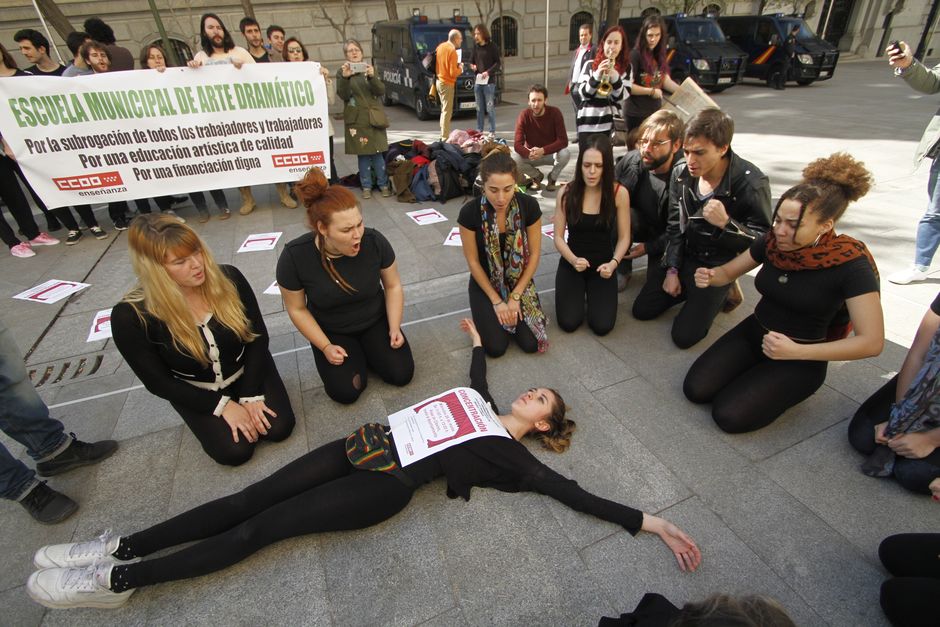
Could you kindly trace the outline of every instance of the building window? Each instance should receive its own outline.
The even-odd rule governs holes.
[[[593,17],[590,13],[582,11],[574,14],[570,19],[569,36],[569,50],[573,50],[579,47],[580,43],[579,36],[580,27],[585,24],[590,25],[592,32],[592,41],[593,39],[594,22]]]
[[[703,15],[710,17],[716,17],[720,16],[722,9],[720,5],[713,3],[706,5],[703,11]]]
[[[640,17],[645,18],[654,15],[661,15],[661,11],[655,7],[648,7],[641,12]]]
[[[502,49],[504,57],[513,57],[519,55],[518,48],[518,25],[517,20],[509,16],[504,16],[495,20],[491,24],[491,33],[493,41]]]

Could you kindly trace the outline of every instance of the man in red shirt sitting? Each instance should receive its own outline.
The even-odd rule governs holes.
[[[513,158],[518,165],[520,174],[530,177],[534,182],[531,189],[539,190],[543,175],[538,166],[552,166],[545,189],[549,191],[555,191],[559,175],[571,159],[571,155],[568,147],[568,139],[563,117],[559,109],[547,104],[548,93],[546,87],[536,84],[529,88],[528,107],[520,113],[516,123]]]

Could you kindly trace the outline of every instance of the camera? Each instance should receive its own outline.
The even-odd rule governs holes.
[[[367,63],[363,62],[351,62],[349,64],[350,68],[350,72],[354,74],[358,74],[365,73],[368,67]]]

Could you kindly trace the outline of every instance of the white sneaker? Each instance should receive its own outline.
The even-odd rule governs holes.
[[[888,281],[895,284],[904,285],[914,282],[924,281],[927,277],[927,273],[925,270],[921,270],[918,266],[912,266],[907,269],[892,274],[888,277]]]
[[[37,568],[55,568],[82,567],[105,561],[112,562],[118,562],[112,555],[119,545],[120,536],[113,534],[111,530],[107,528],[98,538],[86,542],[51,545],[44,546],[37,551],[34,557],[34,563]]]
[[[114,608],[122,606],[133,593],[134,589],[119,593],[112,592],[109,588],[111,574],[114,564],[99,564],[78,568],[50,568],[37,571],[30,576],[27,583],[27,592],[34,601],[46,607],[57,609],[65,609],[79,607]]]

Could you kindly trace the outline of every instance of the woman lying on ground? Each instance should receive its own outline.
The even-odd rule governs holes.
[[[597,135],[587,139],[584,151],[579,154],[574,179],[558,194],[561,199],[554,215],[554,244],[561,256],[556,273],[556,313],[558,324],[564,331],[572,332],[580,326],[586,315],[589,327],[598,335],[605,335],[613,329],[617,316],[617,282],[615,273],[620,261],[630,248],[630,200],[628,190],[614,180],[614,163],[611,143],[608,137]]]
[[[38,551],[34,560],[39,570],[30,577],[26,588],[36,602],[51,608],[90,607],[119,607],[139,587],[208,574],[236,563],[271,543],[304,534],[365,528],[391,518],[406,507],[417,488],[441,476],[446,476],[448,494],[469,500],[472,486],[491,487],[506,492],[534,491],[550,496],[574,509],[620,525],[635,536],[641,530],[657,534],[674,554],[682,570],[696,570],[702,558],[696,543],[669,521],[590,494],[541,462],[520,441],[529,433],[537,437],[546,448],[560,453],[568,447],[575,424],[565,417],[565,404],[556,391],[532,387],[512,402],[510,412],[497,418],[511,437],[491,435],[468,440],[400,468],[393,440],[382,450],[394,459],[394,472],[355,468],[347,455],[347,438],[341,438],[308,453],[268,477],[238,493],[213,501],[138,533],[120,537],[109,532],[90,542],[47,546]],[[471,387],[499,414],[487,387],[485,356],[473,321],[466,319],[460,324],[472,338]],[[168,555],[139,562],[130,561],[188,542],[195,543]]]
[[[940,495],[940,295],[939,293],[921,321],[913,343],[898,373],[859,407],[849,426],[849,441],[855,449],[869,457],[862,466],[862,471],[869,476],[882,477],[894,476],[902,486],[909,490],[926,494]]]
[[[127,233],[131,263],[140,284],[112,309],[111,322],[114,341],[122,355],[149,392],[168,400],[203,446],[207,454],[220,464],[239,465],[249,460],[259,439],[277,442],[289,437],[296,420],[285,388],[268,347],[268,336],[259,306],[249,283],[235,266],[217,265],[206,245],[191,228],[166,214],[148,214],[136,217]]]
[[[783,193],[774,213],[772,230],[733,260],[716,268],[697,268],[694,281],[698,288],[727,285],[750,270],[761,266],[754,283],[761,296],[753,314],[716,341],[691,366],[684,383],[685,396],[695,403],[712,403],[712,416],[721,429],[730,433],[750,432],[769,425],[786,410],[814,394],[825,380],[828,362],[862,359],[880,354],[885,339],[876,264],[864,244],[848,236],[835,234],[834,227],[850,203],[864,195],[871,186],[871,175],[862,164],[843,152],[810,163],[803,171],[803,181]]]
[[[365,227],[359,205],[354,195],[342,185],[330,185],[319,168],[312,168],[296,186],[297,194],[306,209],[311,231],[289,242],[278,260],[276,276],[288,315],[297,329],[311,344],[317,369],[327,395],[339,403],[352,404],[367,387],[367,366],[390,385],[404,386],[411,381],[414,371],[414,361],[408,341],[401,329],[404,303],[403,290],[394,251],[386,238],[377,230]]]

